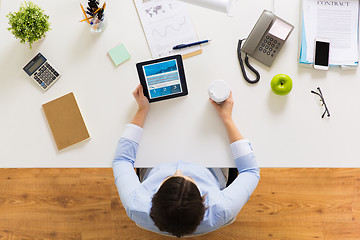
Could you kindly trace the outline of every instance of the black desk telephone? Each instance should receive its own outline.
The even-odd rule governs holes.
[[[271,66],[275,58],[278,54],[283,45],[294,28],[295,27],[272,13],[271,11],[264,10],[260,17],[247,38],[243,46],[241,46],[243,40],[239,40],[237,49],[239,61],[243,75],[246,81],[250,83],[255,83],[259,81],[260,75],[257,70],[250,65],[248,61],[248,56],[250,56],[269,67]],[[251,80],[247,77],[241,56],[241,52],[243,52],[246,54],[245,59],[245,63],[248,68],[254,72],[256,76],[256,80]]]

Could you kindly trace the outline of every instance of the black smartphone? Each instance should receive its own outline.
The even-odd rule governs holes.
[[[317,69],[324,70],[328,70],[329,66],[329,59],[330,45],[330,41],[326,39],[322,39],[318,38],[315,40],[315,44],[314,63],[314,68]]]

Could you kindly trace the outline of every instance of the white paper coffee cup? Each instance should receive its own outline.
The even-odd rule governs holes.
[[[223,80],[214,80],[210,85],[208,91],[210,98],[217,103],[221,103],[223,102],[229,97],[230,93],[230,85],[226,82]]]

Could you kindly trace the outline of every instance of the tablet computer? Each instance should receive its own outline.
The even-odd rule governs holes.
[[[138,63],[136,65],[140,81],[143,87],[144,95],[148,98],[150,103],[173,98],[187,95],[188,93],[185,76],[183,64],[181,55],[175,55],[162,58],[147,61]]]

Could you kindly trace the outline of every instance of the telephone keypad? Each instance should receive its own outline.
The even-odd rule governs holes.
[[[275,54],[280,46],[280,42],[279,42],[275,39],[272,37],[268,35],[266,35],[260,45],[262,46],[260,47],[259,48],[260,53],[262,51],[263,53],[272,57],[274,57]]]

